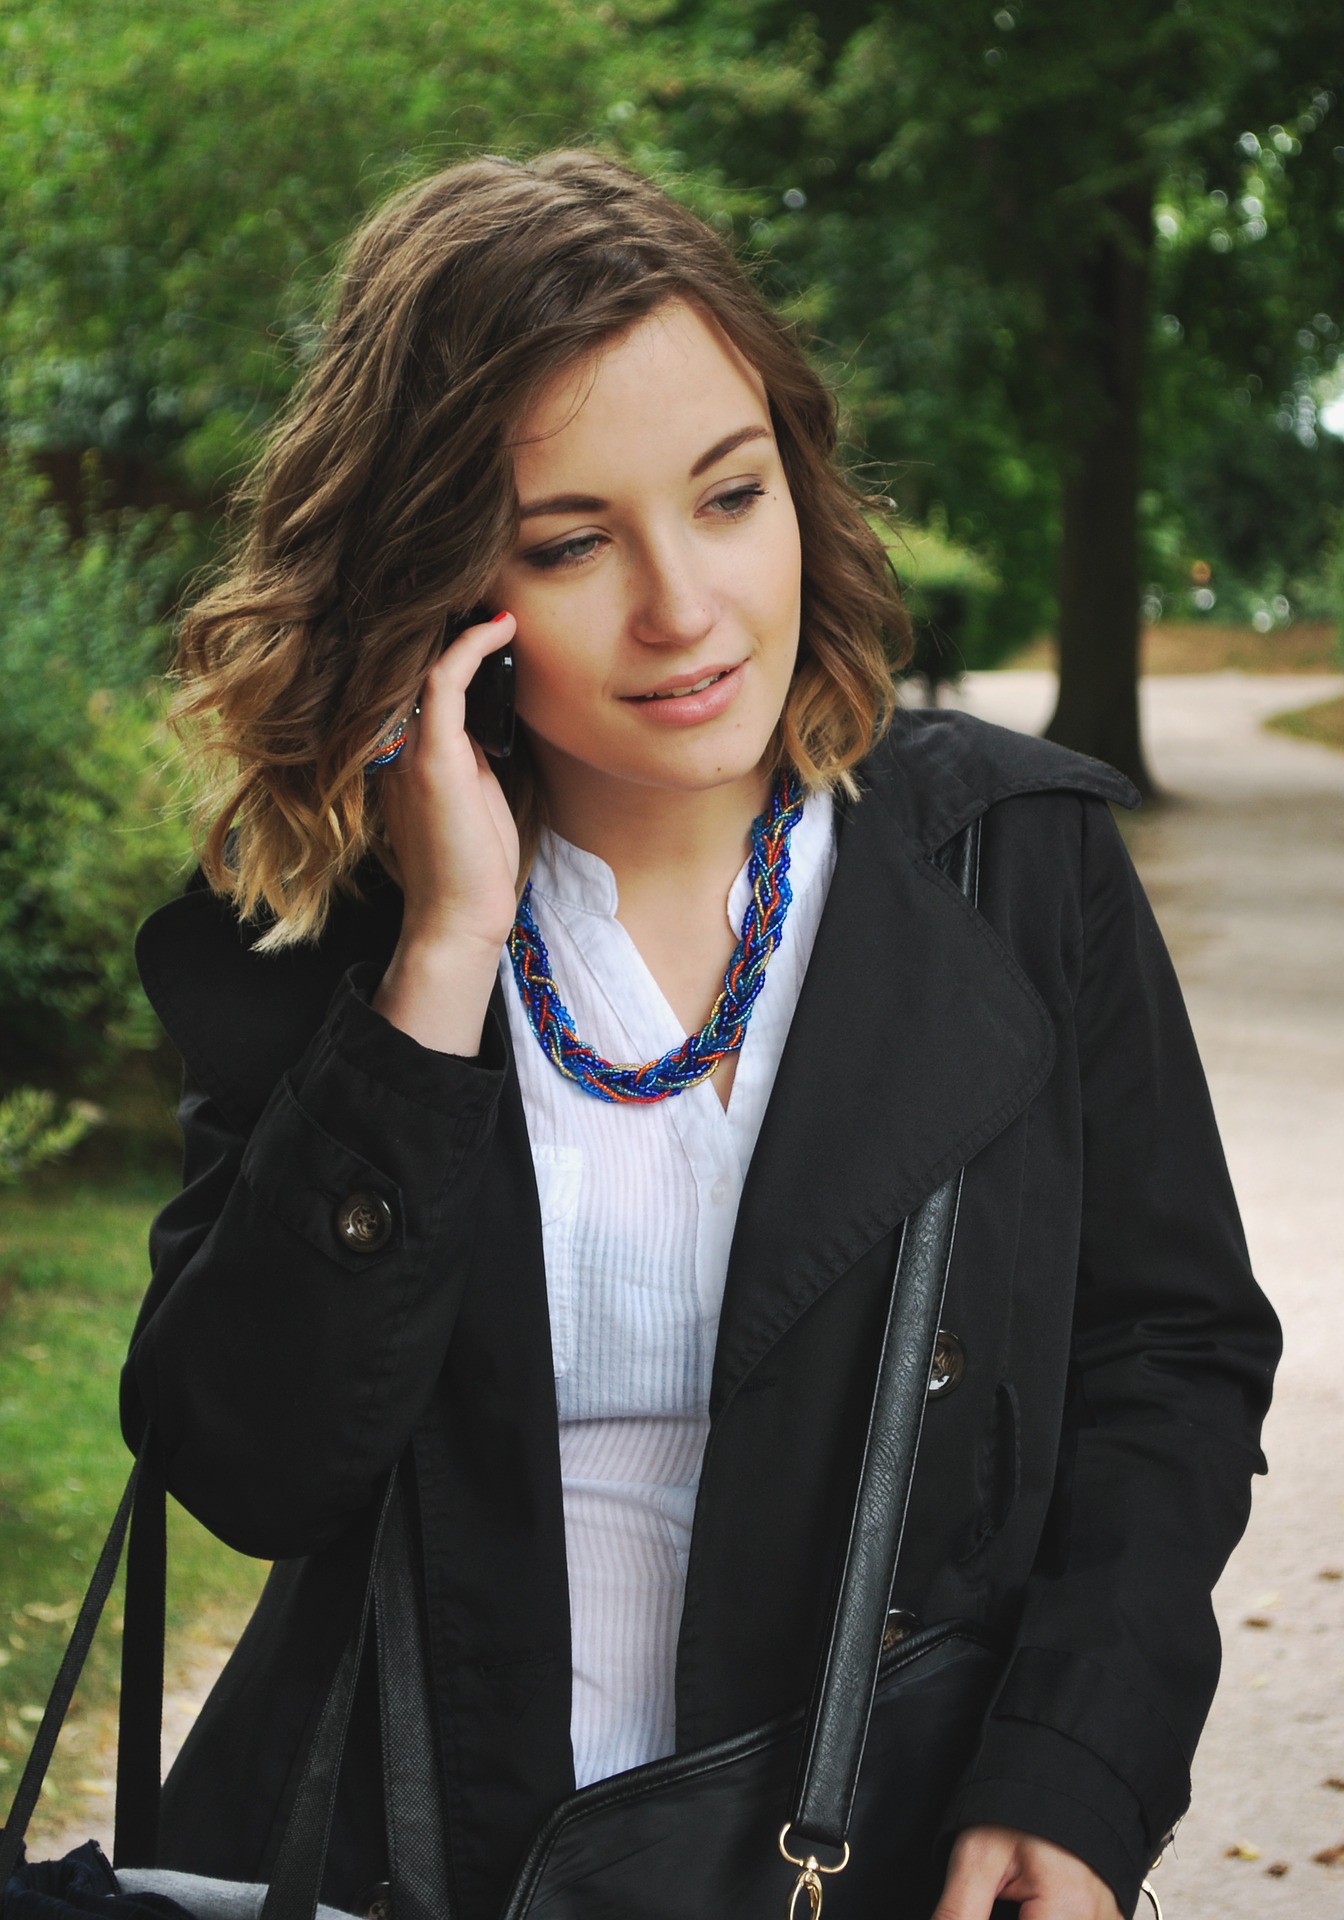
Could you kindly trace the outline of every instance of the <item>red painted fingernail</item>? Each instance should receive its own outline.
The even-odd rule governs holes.
[[[503,610],[492,617],[490,624],[496,624],[512,616],[507,610]]]

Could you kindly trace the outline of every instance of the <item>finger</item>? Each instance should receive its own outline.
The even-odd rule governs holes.
[[[505,609],[491,620],[467,627],[451,641],[431,668],[421,695],[422,703],[426,692],[465,694],[466,687],[487,655],[502,648],[516,635],[516,619]]]
[[[931,1920],[988,1920],[993,1906],[1001,1891],[1005,1863],[987,1851],[963,1852],[953,1855],[940,1901]]]

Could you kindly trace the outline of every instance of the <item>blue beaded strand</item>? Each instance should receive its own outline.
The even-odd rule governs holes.
[[[530,906],[531,882],[525,887],[508,945],[515,981],[532,1030],[553,1066],[592,1096],[609,1102],[649,1103],[673,1096],[709,1078],[724,1057],[742,1047],[753,1006],[763,987],[769,959],[780,943],[793,892],[789,880],[789,837],[803,811],[804,793],[796,775],[786,771],[777,780],[769,810],[752,824],[748,875],[752,897],[719,995],[704,1027],[657,1060],[641,1064],[612,1063],[578,1039],[572,1017],[555,986],[548,953]]]

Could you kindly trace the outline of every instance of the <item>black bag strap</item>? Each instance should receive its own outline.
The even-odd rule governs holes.
[[[137,1467],[127,1554],[115,1808],[114,1859],[117,1866],[150,1866],[157,1862],[162,1755],[166,1582],[166,1487],[163,1462],[150,1425],[143,1436]]]
[[[911,1213],[902,1230],[851,1527],[829,1636],[823,1655],[805,1732],[793,1814],[780,1847],[789,1835],[844,1850],[876,1687],[886,1622],[902,1540],[955,1231],[962,1176],[960,1171]],[[958,834],[939,863],[973,904],[978,897],[980,819]],[[785,1854],[806,1873],[807,1859]]]
[[[136,1461],[89,1583],[0,1838],[0,1893],[15,1869],[68,1708],[85,1663],[95,1631],[116,1576],[144,1464]]]
[[[317,1906],[359,1663],[374,1608],[390,1625],[381,1633],[379,1667],[385,1754],[385,1794],[398,1920],[447,1920],[444,1902],[429,1891],[446,1886],[446,1843],[432,1764],[432,1732],[403,1495],[394,1472],[382,1497],[360,1616],[328,1687],[259,1920],[312,1920]],[[166,1493],[161,1460],[152,1430],[147,1429],[66,1648],[0,1841],[0,1891],[15,1868],[64,1721],[129,1536],[114,1854],[116,1867],[155,1865],[160,1792],[165,1584]],[[401,1790],[418,1781],[420,1792],[398,1805]]]
[[[435,1759],[437,1745],[430,1710],[431,1697],[406,1494],[401,1488],[387,1516],[385,1545],[375,1594],[383,1782],[394,1920],[449,1920],[450,1865],[447,1830]]]
[[[396,1469],[389,1478],[374,1534],[369,1571],[357,1626],[346,1644],[330,1684],[275,1862],[259,1920],[313,1920],[319,1899],[357,1675],[382,1567],[382,1545],[393,1513],[399,1509]]]

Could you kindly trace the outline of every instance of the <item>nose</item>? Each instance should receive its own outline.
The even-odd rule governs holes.
[[[629,620],[632,636],[645,645],[688,648],[698,643],[713,629],[717,618],[717,601],[712,585],[691,544],[673,534],[646,544],[637,564]]]

